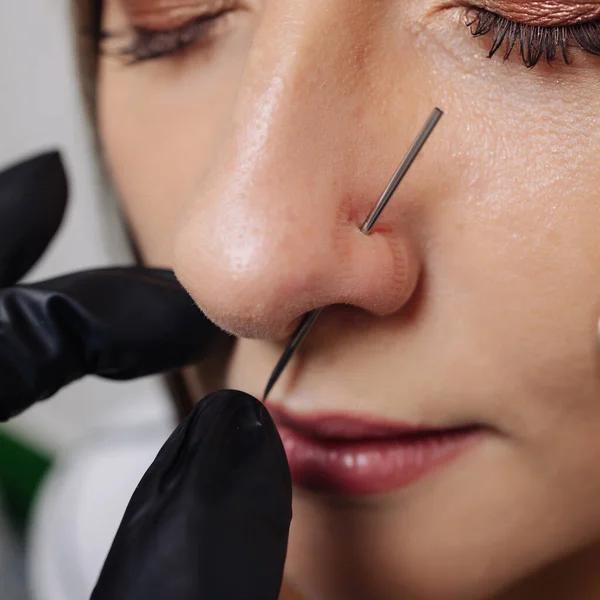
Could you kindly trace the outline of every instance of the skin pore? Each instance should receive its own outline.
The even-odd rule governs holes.
[[[484,440],[455,461],[407,487],[379,497],[335,497],[296,488],[284,591],[305,600],[585,600],[600,597],[600,371],[597,321],[600,314],[600,174],[596,166],[600,145],[599,58],[570,45],[568,66],[561,58],[526,69],[516,49],[505,63],[501,53],[489,59],[491,36],[473,37],[464,22],[467,10],[486,9],[533,26],[561,27],[598,17],[600,2],[457,1],[419,0],[106,0],[103,21],[106,39],[98,79],[98,124],[105,157],[146,261],[152,265],[172,266],[199,306],[222,328],[239,337],[227,368],[225,385],[259,396],[298,318],[315,307],[328,306],[272,394],[271,402],[297,414],[340,412],[437,427],[479,423],[489,428]],[[434,105],[446,111],[442,121],[370,237],[357,230]]]

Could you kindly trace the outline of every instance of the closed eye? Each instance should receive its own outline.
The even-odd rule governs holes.
[[[566,64],[570,64],[569,48],[578,48],[591,55],[600,56],[600,20],[596,20],[569,25],[555,26],[541,26],[519,23],[485,9],[472,7],[467,12],[465,22],[474,37],[490,36],[492,41],[488,57],[492,57],[501,50],[505,61],[516,51],[526,67],[533,68],[542,60],[550,63],[558,58],[562,59]]]
[[[210,40],[217,25],[230,14],[231,10],[222,10],[216,13],[206,14],[178,27],[162,30],[155,30],[137,26],[132,28],[131,34],[123,34],[102,32],[102,40],[118,40],[126,36],[134,38],[118,47],[116,53],[126,58],[129,64],[136,64],[166,57],[182,51],[187,48]]]

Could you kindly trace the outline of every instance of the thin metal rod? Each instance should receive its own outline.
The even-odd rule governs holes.
[[[383,211],[436,126],[444,113],[439,108],[435,108],[432,112],[424,126],[413,143],[377,202],[361,227],[361,233],[369,234]],[[324,308],[322,307],[308,312],[303,318],[291,338],[287,346],[272,372],[264,392],[263,401],[266,402],[268,395],[277,381],[293,355],[307,335]]]
[[[439,108],[435,108],[432,112],[426,123],[408,151],[380,198],[363,224],[360,231],[365,234],[369,234],[386,206],[431,134],[444,113]]]
[[[318,308],[306,313],[299,325],[293,334],[287,346],[274,369],[267,384],[264,394],[263,401],[266,402],[269,393],[273,387],[294,353],[298,347],[310,330],[318,317],[324,308]]]

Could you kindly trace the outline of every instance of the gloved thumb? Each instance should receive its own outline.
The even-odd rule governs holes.
[[[292,488],[288,464],[279,434],[266,408],[256,399],[244,393],[229,390],[215,393],[202,400],[170,437],[141,481],[129,504],[93,594],[92,600],[266,600],[277,600],[282,581],[291,515]]]

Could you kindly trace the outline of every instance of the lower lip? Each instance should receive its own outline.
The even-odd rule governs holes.
[[[423,435],[413,435],[394,438],[362,441],[337,440],[333,441],[317,439],[300,434],[280,424],[279,432],[284,445],[293,481],[298,486],[307,490],[347,495],[366,495],[379,494],[405,487],[456,458],[475,444],[482,436],[482,429],[474,428]]]

